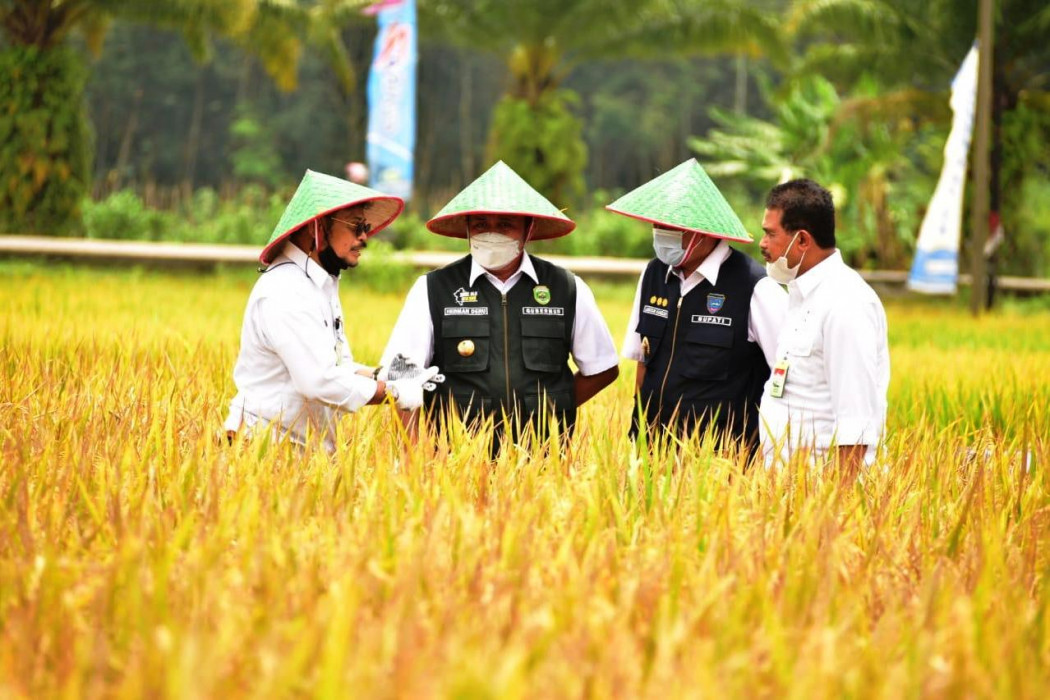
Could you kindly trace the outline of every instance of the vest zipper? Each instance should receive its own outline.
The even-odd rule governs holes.
[[[659,401],[659,411],[663,413],[663,405],[664,391],[673,360],[676,347],[677,331],[679,321],[681,314],[681,309],[683,297],[679,297],[676,307],[676,316],[673,330],[671,351],[660,388]]]
[[[506,388],[506,407],[509,415],[511,411],[511,389],[509,365],[509,332],[508,309],[508,303],[506,293],[501,293],[501,302],[503,318],[503,326],[504,344],[503,348]]]

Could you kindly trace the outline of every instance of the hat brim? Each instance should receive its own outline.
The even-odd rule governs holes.
[[[529,217],[534,220],[532,233],[529,240],[545,240],[557,238],[568,234],[574,230],[576,225],[572,220],[551,217],[526,211],[515,211],[484,209],[480,209],[435,217],[426,223],[426,227],[432,232],[444,236],[462,239],[467,239],[467,216],[500,215]]]
[[[661,226],[668,226],[674,229],[702,234],[710,237],[732,241],[746,243],[754,243],[754,238],[749,233],[746,238],[735,235],[705,230],[668,221],[663,221],[620,210],[608,205],[604,208],[612,212],[654,225]]]
[[[310,218],[292,227],[278,236],[264,248],[260,255],[260,262],[265,265],[270,264],[277,255],[289,237],[314,221],[335,212],[368,202],[372,204],[364,213],[364,219],[373,226],[367,237],[370,238],[389,226],[402,212],[405,205],[402,199],[392,196],[365,197],[345,202],[325,210]]]

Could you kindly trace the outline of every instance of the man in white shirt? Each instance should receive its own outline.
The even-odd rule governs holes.
[[[357,266],[368,238],[391,223],[403,209],[403,200],[340,179],[308,170],[260,256],[264,269],[249,298],[245,312],[240,348],[233,375],[237,390],[224,425],[229,439],[266,429],[301,446],[318,439],[328,451],[335,451],[335,422],[340,415],[383,400],[390,395],[402,409],[416,408],[422,403],[423,386],[435,378],[438,369],[411,368],[403,378],[387,375],[355,361],[346,339],[344,317],[338,294],[340,271]]]
[[[515,427],[533,426],[543,438],[550,416],[557,416],[561,431],[571,433],[578,407],[611,383],[618,375],[618,360],[612,338],[588,286],[570,272],[525,252],[527,241],[554,238],[570,233],[576,225],[501,161],[456,196],[427,226],[433,233],[469,240],[470,256],[420,277],[409,292],[382,359],[385,365],[398,352],[419,366],[438,363],[447,379],[442,388],[427,398],[431,417],[443,418],[450,411],[468,423],[492,417],[502,435],[502,415],[508,416]],[[574,374],[568,365],[570,355],[579,369]]]
[[[621,355],[637,362],[636,399],[632,432],[639,431],[639,409],[645,417],[641,427],[665,427],[680,433],[711,430],[719,440],[741,441],[753,451],[758,445],[758,408],[764,382],[768,378],[787,301],[784,291],[767,277],[759,265],[727,244],[731,241],[746,243],[754,241],[725,199],[694,158],[617,199],[608,209],[652,224],[655,256],[640,277]]]
[[[817,463],[837,463],[844,479],[854,479],[862,463],[872,463],[884,428],[890,372],[886,316],[880,299],[867,283],[845,263],[835,245],[835,211],[830,193],[812,180],[790,180],[772,189],[768,197],[762,227],[765,234],[760,245],[770,277],[788,287],[788,309],[779,341],[773,372],[765,386],[761,404],[761,441],[767,464],[783,462],[798,453]]]

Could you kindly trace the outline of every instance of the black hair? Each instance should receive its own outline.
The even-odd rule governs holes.
[[[834,248],[836,244],[835,233],[835,212],[833,200],[829,191],[811,179],[796,179],[778,185],[771,190],[766,200],[766,209],[781,211],[781,227],[789,233],[804,229],[809,233],[820,248],[827,249]]]

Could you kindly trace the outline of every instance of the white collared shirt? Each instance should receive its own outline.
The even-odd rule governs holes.
[[[615,346],[610,332],[598,308],[592,291],[580,278],[576,276],[576,308],[573,328],[571,354],[576,365],[584,376],[593,376],[619,364]],[[428,366],[433,357],[434,329],[430,313],[426,275],[419,277],[410,290],[382,357],[382,365],[389,366],[395,354],[401,353],[420,366]],[[504,282],[487,271],[472,259],[469,282],[471,287],[482,274],[501,294],[506,294],[524,275],[538,283],[538,278],[530,257],[526,252],[518,270]]]
[[[225,425],[226,430],[251,430],[258,424],[269,425],[298,444],[304,444],[309,432],[321,438],[329,451],[334,450],[334,422],[340,413],[354,411],[367,404],[377,391],[377,382],[355,372],[364,366],[354,362],[343,328],[343,314],[338,294],[338,278],[329,274],[295,245],[289,241],[254,286],[246,306],[239,353],[234,370],[234,379],[238,392],[232,401]]]
[[[798,448],[812,448],[815,458],[822,457],[832,445],[868,445],[865,462],[872,463],[885,424],[890,373],[886,316],[879,297],[857,272],[848,267],[837,250],[833,254],[788,284],[788,308],[777,351],[777,360],[788,362],[783,397],[772,397],[772,379],[766,383],[760,407],[762,445],[767,464],[772,464],[779,454],[784,461]]]
[[[787,305],[787,297],[782,288],[766,276],[755,285],[750,302],[748,324],[748,341],[758,343],[770,367],[774,365],[777,342]],[[684,297],[705,280],[709,280],[712,285],[716,284],[721,266],[731,253],[731,248],[723,239],[689,276],[683,277],[681,271],[669,269],[669,273],[678,276],[681,281],[681,296]],[[640,362],[644,361],[641,337],[637,331],[643,275],[639,279],[632,309],[632,313],[623,342],[621,353],[624,358]]]

